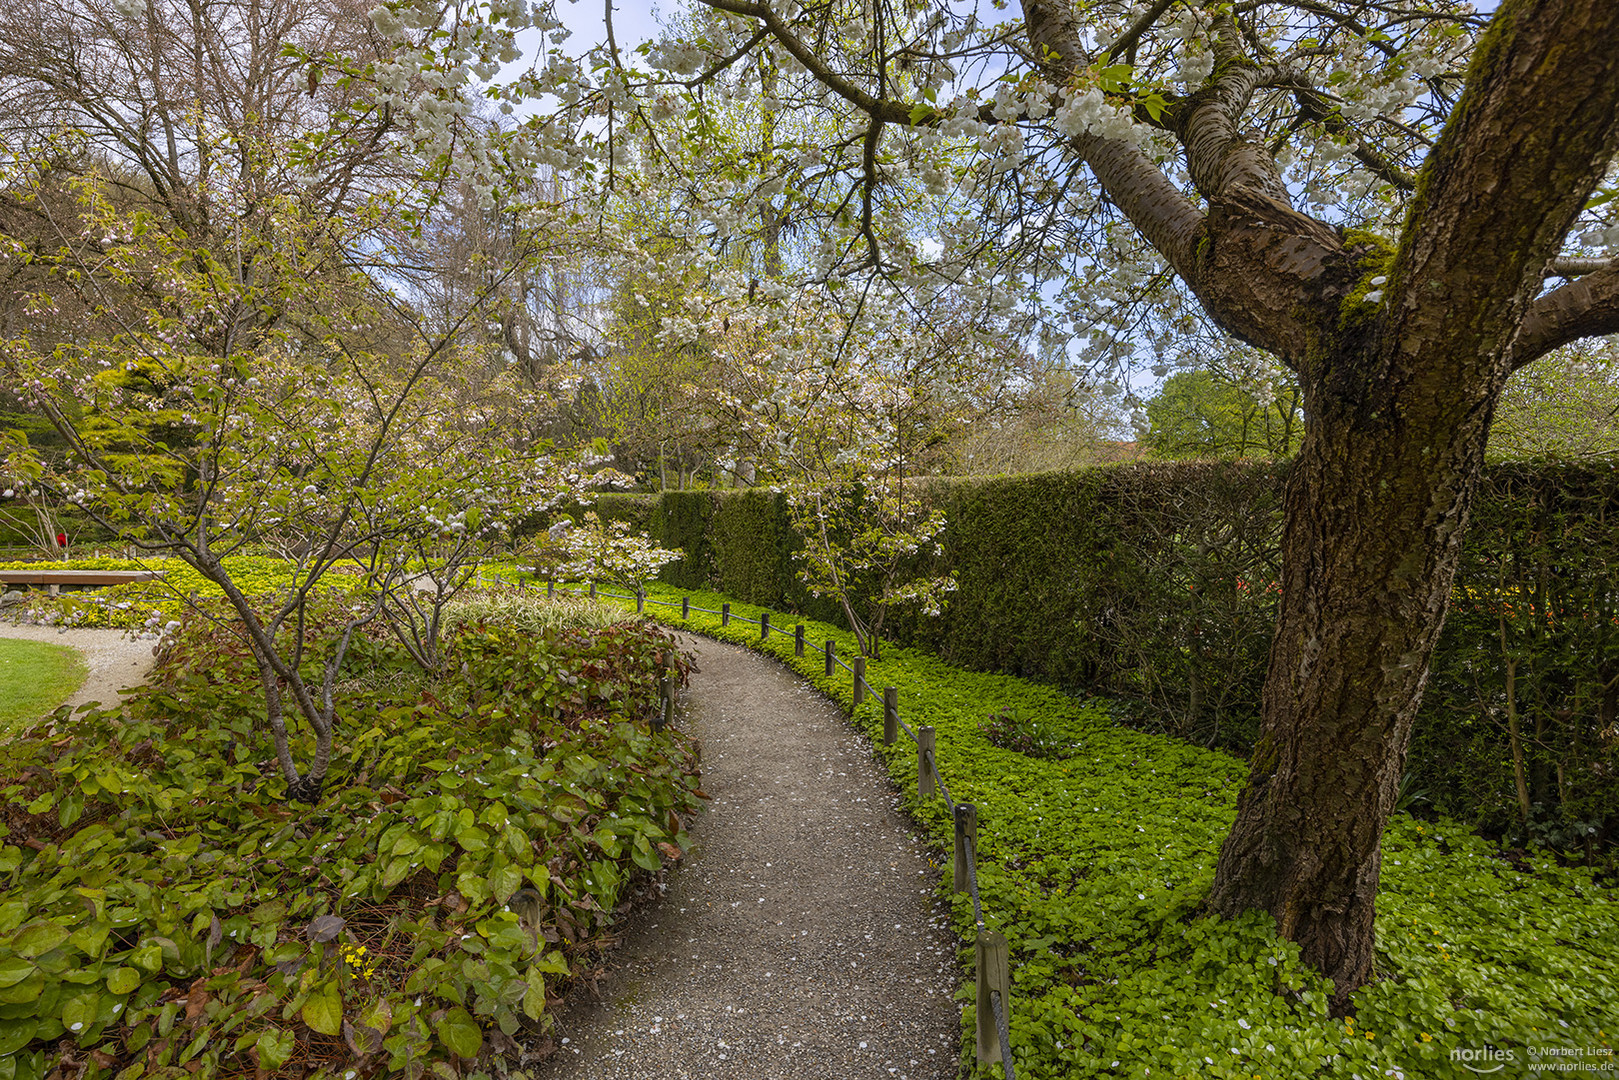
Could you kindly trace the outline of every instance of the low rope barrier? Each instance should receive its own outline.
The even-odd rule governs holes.
[[[978,884],[976,842],[976,807],[970,803],[957,803],[951,796],[936,762],[933,727],[926,725],[915,731],[899,716],[896,687],[883,688],[884,745],[893,745],[901,728],[918,748],[918,798],[928,798],[937,788],[954,824],[953,891],[969,893],[976,931],[975,954],[977,1001],[977,1061],[987,1064],[1001,1062],[1006,1080],[1016,1080],[1012,1059],[1008,1018],[1010,989],[1009,946],[1003,934],[987,929]],[[786,635],[788,630],[772,625],[767,612],[759,620],[732,613],[728,602],[719,611],[690,605],[689,596],[677,602],[648,597],[642,591],[632,595],[602,592],[591,582],[589,597],[635,601],[639,613],[650,603],[680,608],[684,620],[694,611],[719,616],[724,626],[734,619],[761,627],[761,640],[767,640],[772,632]],[[826,676],[831,676],[836,665],[853,675],[853,703],[858,706],[867,692],[876,700],[875,688],[865,681],[865,657],[857,657],[852,666],[836,655],[834,643],[828,638],[824,646]],[[660,730],[671,722],[674,699],[672,678],[665,676]],[[805,656],[806,639],[802,623],[794,628],[795,655]],[[560,591],[577,597],[581,592],[557,587],[553,580],[547,586],[549,597]]]

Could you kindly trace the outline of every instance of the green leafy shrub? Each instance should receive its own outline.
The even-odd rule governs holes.
[[[451,647],[450,667],[463,673],[446,698],[453,707],[462,707],[491,722],[526,725],[533,735],[535,727],[562,723],[574,729],[591,722],[651,715],[660,705],[660,683],[669,664],[675,678],[683,684],[690,666],[680,658],[670,634],[646,623],[618,623],[597,631],[533,631],[483,622],[462,627]]]
[[[560,714],[499,718],[477,701],[449,708],[444,687],[400,687],[341,699],[344,730],[321,802],[305,810],[287,804],[262,726],[251,661],[229,630],[199,617],[186,623],[149,685],[118,711],[58,712],[44,738],[7,746],[0,761],[0,880],[0,1078],[34,1078],[72,1067],[83,1076],[366,1075],[483,1071],[524,1030],[547,1026],[551,1006],[645,883],[688,844],[683,821],[699,805],[695,761],[678,733],[652,735],[642,722],[650,699],[638,683],[616,710],[575,712],[564,695]],[[608,674],[670,647],[666,633],[625,626],[599,651],[585,637],[555,636],[546,658],[563,684],[576,677],[601,699]],[[354,659],[357,674],[386,670],[393,658],[380,641]]]
[[[1497,1048],[1525,1061],[1528,1047],[1584,1050],[1589,1061],[1614,1050],[1619,1003],[1619,897],[1583,870],[1532,857],[1513,865],[1461,825],[1397,816],[1386,834],[1376,929],[1379,980],[1356,994],[1352,1023],[1327,1016],[1328,987],[1262,914],[1225,922],[1202,913],[1218,849],[1230,827],[1246,766],[1231,756],[1118,725],[1104,707],[1013,676],[964,671],[917,649],[891,648],[867,667],[870,684],[898,686],[902,719],[936,727],[938,764],[953,797],[978,807],[980,889],[988,925],[1006,934],[1012,949],[1011,1031],[1017,1074],[1026,1080],[1078,1077],[1389,1078],[1464,1080],[1475,1075],[1452,1052]],[[916,798],[916,753],[908,739],[881,745],[882,706],[868,700],[852,711],[854,724],[869,735],[913,814],[939,844],[944,891],[952,826],[941,800]],[[791,633],[760,643],[756,626],[694,612],[690,628],[777,656],[850,710],[853,688],[846,672],[827,680],[818,654],[795,659]],[[1033,757],[994,744],[982,720],[993,709],[1038,719],[1073,742],[1067,757]],[[973,993],[963,985],[963,1068],[973,1076],[999,1073],[972,1067]],[[974,919],[967,896],[948,894],[967,965]],[[692,604],[756,618],[761,610],[713,593],[691,593]],[[851,649],[852,635],[825,624],[809,624],[809,638]],[[662,588],[652,594],[675,605],[650,609],[678,624],[678,592]]]

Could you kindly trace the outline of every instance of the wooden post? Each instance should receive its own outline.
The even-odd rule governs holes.
[[[589,587],[589,596],[592,601],[597,600],[598,596],[597,584],[595,581],[591,581]]]
[[[763,612],[760,618],[760,634],[761,640],[768,640],[770,629],[770,616],[768,612]]]
[[[682,612],[681,619],[688,622],[690,618],[690,600],[689,596],[682,596]]]
[[[853,707],[858,707],[864,699],[865,681],[866,657],[858,655],[853,662]]]
[[[934,770],[936,766],[934,758],[936,739],[934,726],[922,725],[917,730],[918,768],[918,798],[931,798],[935,792]]]
[[[661,716],[654,722],[654,731],[660,731],[666,728],[672,723],[676,692],[673,674],[674,665],[671,658],[666,655],[663,663],[664,673],[660,683],[660,690],[662,698],[661,707]]]
[[[638,588],[636,597],[637,603],[637,614],[644,614],[645,608],[645,596],[644,591]]]
[[[547,581],[547,598],[552,600],[555,596],[555,583],[554,578]]]
[[[954,829],[953,888],[956,893],[969,892],[969,883],[967,857],[967,841],[970,837],[976,852],[976,807],[970,803],[958,803],[955,808]]]
[[[824,649],[825,661],[825,674],[829,677],[833,676],[835,665],[835,643],[829,639],[825,643]]]
[[[975,945],[977,1006],[976,1011],[977,1059],[979,1063],[990,1064],[1003,1061],[998,1029],[990,996],[992,990],[998,994],[1003,1011],[1009,1008],[1009,948],[1005,937],[997,931],[979,931]]]
[[[805,628],[803,624],[797,624],[795,628],[795,657],[803,657],[805,654]]]
[[[730,619],[730,605],[728,602],[722,604],[722,626],[728,626]]]
[[[884,745],[891,745],[896,741],[897,735],[898,714],[897,699],[897,687],[886,687],[884,691]]]

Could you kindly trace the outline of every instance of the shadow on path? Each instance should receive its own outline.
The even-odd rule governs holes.
[[[946,909],[931,897],[940,874],[897,807],[899,798],[873,758],[868,740],[852,730],[836,707],[777,663],[735,646],[682,634],[682,645],[696,650],[699,669],[684,704],[683,728],[703,741],[704,787],[714,798],[691,832],[697,847],[669,879],[666,897],[640,914],[623,944],[608,957],[610,973],[600,984],[601,1002],[575,1001],[560,1016],[554,1034],[561,1048],[530,1074],[549,1080],[675,1080],[716,1077],[780,1080],[939,1079],[955,1077],[960,1008],[951,1000],[957,979]]]

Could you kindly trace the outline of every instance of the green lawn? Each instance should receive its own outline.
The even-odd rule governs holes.
[[[86,667],[80,652],[70,647],[0,637],[0,737],[9,736],[16,727],[45,715],[69,697],[84,682]]]

